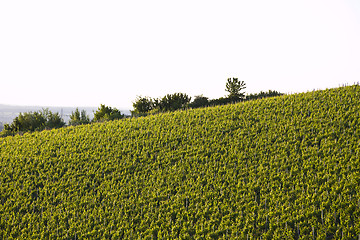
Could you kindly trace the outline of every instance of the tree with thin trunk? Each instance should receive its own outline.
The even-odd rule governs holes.
[[[228,98],[235,101],[241,100],[245,98],[245,93],[240,91],[246,88],[246,85],[244,81],[239,81],[238,78],[228,78],[227,80],[226,87],[225,91],[229,92]]]

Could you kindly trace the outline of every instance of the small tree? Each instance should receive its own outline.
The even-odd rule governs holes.
[[[70,117],[69,125],[75,126],[78,125],[86,124],[90,123],[90,119],[88,115],[87,115],[85,110],[82,110],[81,113],[77,107],[74,113],[73,111]]]
[[[209,100],[208,98],[203,96],[204,95],[197,95],[199,96],[195,96],[194,100],[189,104],[189,107],[193,108],[197,108],[204,107],[209,105]]]
[[[174,111],[176,110],[185,108],[192,98],[187,95],[188,94],[180,93],[176,93],[172,94],[168,94],[166,95],[162,98],[155,101],[155,105],[162,111]]]
[[[234,101],[242,100],[245,97],[244,92],[242,92],[240,91],[246,88],[245,84],[246,85],[244,81],[239,81],[238,78],[228,78],[227,80],[226,87],[225,91],[229,92],[228,98]]]
[[[43,114],[39,111],[37,112],[30,112],[20,113],[19,116],[14,119],[13,122],[10,127],[12,131],[19,132],[23,132],[39,130],[43,130],[45,127],[46,119]]]
[[[11,124],[5,124],[4,129],[2,134],[3,136],[12,135],[19,133],[39,131],[46,129],[50,129],[64,127],[65,123],[58,113],[53,113],[47,109],[43,109],[42,111],[21,113],[15,118]]]
[[[122,119],[124,116],[118,109],[109,107],[102,104],[101,104],[97,111],[94,113],[94,117],[93,121],[97,122],[102,121],[106,121],[118,119]]]
[[[43,110],[42,114],[46,121],[45,124],[45,129],[62,128],[65,124],[64,120],[63,120],[58,112],[54,113],[53,113],[48,109],[43,109]]]
[[[155,104],[153,100],[152,99],[148,97],[144,97],[138,96],[134,103],[133,101],[133,106],[134,110],[132,111],[132,115],[144,115],[154,109]]]

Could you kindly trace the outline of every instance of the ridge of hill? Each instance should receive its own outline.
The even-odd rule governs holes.
[[[250,239],[355,239],[360,238],[360,85],[269,98],[235,104],[174,112],[144,117],[45,131],[0,139],[0,239],[26,238],[47,239]]]

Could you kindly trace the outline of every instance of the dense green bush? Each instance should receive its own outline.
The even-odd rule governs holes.
[[[97,111],[94,114],[93,122],[100,122],[109,121],[113,120],[120,119],[124,118],[124,116],[118,109],[109,107],[104,105],[105,104],[101,104]]]
[[[144,116],[163,112],[174,111],[184,109],[187,107],[191,99],[187,94],[181,93],[176,93],[172,94],[168,94],[161,98],[154,99],[147,97],[142,97],[140,96],[134,101],[133,106],[134,110],[131,112],[133,117]]]
[[[177,110],[184,109],[186,108],[191,99],[187,94],[181,93],[176,93],[172,94],[168,94],[161,98],[155,100],[155,107],[159,109],[160,111],[164,112],[169,111],[173,111]]]
[[[53,113],[47,109],[43,109],[42,111],[30,112],[21,113],[15,118],[11,124],[5,124],[4,129],[0,134],[0,136],[4,136],[13,135],[19,133],[31,132],[36,131],[41,131],[47,129],[47,130],[56,128],[60,128],[66,125],[64,121],[58,113]]]
[[[284,95],[284,94],[277,91],[271,90],[270,90],[266,92],[261,91],[260,93],[250,94],[246,96],[246,100],[252,100],[264,98],[270,97],[274,97]]]
[[[192,108],[196,108],[205,107],[209,106],[210,102],[209,104],[209,99],[206,97],[202,95],[198,95],[200,96],[195,96],[194,100],[189,104],[189,107]]]
[[[85,110],[82,110],[81,113],[77,107],[76,109],[70,116],[70,118],[69,125],[73,126],[85,124],[89,124],[90,123],[90,119]]]
[[[137,116],[146,115],[155,108],[155,104],[153,99],[149,97],[146,97],[138,96],[136,100],[133,102],[133,106],[134,110],[130,113],[132,113],[132,116]]]

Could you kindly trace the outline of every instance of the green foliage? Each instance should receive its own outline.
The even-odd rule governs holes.
[[[229,105],[179,111],[155,115],[33,133],[0,139],[0,239],[236,239],[358,239],[360,232],[360,86],[345,87],[243,102]]]
[[[50,129],[64,127],[65,123],[58,113],[53,113],[47,109],[43,109],[42,111],[30,112],[21,113],[15,118],[11,124],[5,124],[4,129],[1,134],[2,136],[13,135],[19,133],[31,132],[36,131],[40,131],[46,129]]]
[[[44,128],[46,121],[45,117],[40,111],[38,112],[30,112],[20,113],[19,116],[14,119],[13,122],[10,127],[11,130],[17,132],[22,132],[40,130],[44,129]],[[7,130],[7,126],[6,129],[4,130]]]
[[[88,115],[87,115],[85,110],[82,110],[81,113],[77,107],[74,113],[73,111],[72,114],[71,113],[70,118],[69,125],[73,126],[85,124],[89,124],[90,123],[90,119]]]
[[[202,95],[195,96],[194,100],[190,102],[191,98],[186,94],[181,93],[169,94],[166,95],[162,98],[157,99],[153,99],[149,97],[144,97],[138,96],[133,103],[133,111],[131,111],[133,117],[142,116],[146,116],[150,114],[155,114],[163,112],[179,110],[179,109],[192,108],[198,108],[202,107],[224,105],[241,101],[248,100],[252,100],[270,97],[280,96],[285,94],[276,91],[270,90],[266,92],[261,91],[260,93],[252,94],[245,96],[241,90],[245,89],[246,85],[244,81],[239,81],[238,78],[227,78],[226,89],[229,93],[228,97],[223,97],[216,99],[210,99]]]
[[[155,106],[153,99],[152,99],[148,97],[144,97],[138,96],[134,103],[133,101],[133,105],[134,111],[133,109],[132,114],[133,116],[144,115],[149,112],[153,110]]]
[[[232,99],[223,97],[221,97],[217,99],[211,99],[209,102],[210,106],[216,106],[229,104],[233,102]]]
[[[60,128],[64,126],[65,126],[65,124],[64,120],[63,120],[58,112],[54,113],[53,113],[48,109],[43,109],[42,113],[41,113],[45,120],[44,129],[48,129],[46,130]]]
[[[132,116],[145,116],[151,114],[155,114],[163,112],[174,111],[182,109],[185,109],[188,105],[191,99],[187,94],[181,93],[176,93],[172,94],[168,94],[163,97],[158,99],[153,99],[148,97],[144,97],[138,96],[133,105],[134,110],[132,112]]]
[[[284,94],[277,91],[271,90],[270,90],[267,92],[260,91],[262,92],[254,94],[250,94],[246,96],[246,100],[252,100],[264,98],[271,97],[281,96],[284,95]]]
[[[194,100],[189,104],[189,107],[192,108],[197,108],[209,106],[209,100],[208,98],[203,96],[204,95],[198,95],[200,96],[195,96]]]
[[[231,99],[231,101],[238,101],[242,99],[244,99],[245,96],[243,92],[240,91],[246,88],[246,85],[244,81],[239,81],[238,78],[228,78],[227,80],[226,87],[225,91],[229,92],[228,99]]]
[[[168,94],[166,95],[162,98],[155,101],[155,106],[160,109],[159,110],[164,112],[169,111],[173,111],[183,109],[187,106],[191,99],[187,94],[181,93],[175,93],[173,94]]]
[[[118,109],[109,107],[102,104],[101,104],[97,111],[94,114],[94,116],[93,121],[98,122],[108,121],[111,120],[120,119],[124,118],[124,116]]]

